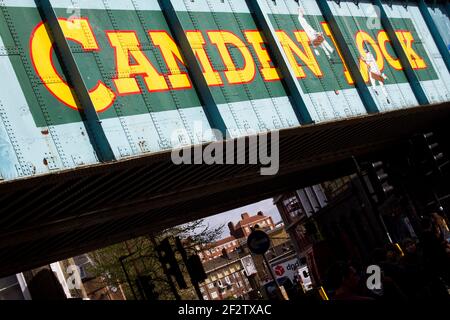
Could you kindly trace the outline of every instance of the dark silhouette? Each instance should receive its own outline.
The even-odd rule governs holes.
[[[414,240],[408,238],[403,241],[402,246],[404,253],[404,255],[401,260],[401,264],[405,281],[401,284],[409,299],[414,300],[429,298],[430,296],[429,288],[427,282],[427,275],[424,267],[423,256],[416,243]]]
[[[378,289],[374,289],[370,291],[371,295],[377,300],[384,301],[405,301],[409,299],[404,292],[404,287],[401,285],[405,283],[403,271],[398,262],[399,258],[398,249],[394,246],[389,245],[385,248],[376,248],[372,254],[372,263],[380,267],[381,271],[381,287]]]
[[[29,283],[28,289],[30,293],[33,300],[63,300],[67,299],[63,289],[56,276],[51,270],[47,269],[42,269],[35,275]]]
[[[425,273],[429,279],[430,290],[433,298],[441,299],[444,298],[448,299],[448,294],[446,285],[450,284],[450,265],[449,256],[446,250],[447,248],[447,244],[439,229],[435,224],[431,218],[424,218],[422,221],[423,234],[422,232],[421,242],[423,250],[423,257]]]
[[[327,284],[328,288],[334,291],[331,297],[332,300],[343,300],[366,301],[370,301],[375,299],[368,296],[362,294],[361,278],[358,274],[354,267],[350,264],[345,262],[337,262],[329,269],[327,277]]]

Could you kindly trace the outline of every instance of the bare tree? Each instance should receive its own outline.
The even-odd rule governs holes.
[[[148,237],[141,237],[120,243],[89,253],[92,264],[88,271],[93,277],[101,277],[108,286],[114,286],[121,285],[128,299],[134,299],[133,295],[120,261],[122,260],[125,268],[135,292],[137,291],[134,281],[139,276],[150,276],[155,287],[155,291],[159,294],[159,299],[165,300],[174,299],[169,287],[167,277],[161,269],[161,265],[156,252],[154,246]],[[173,238],[177,236],[181,238],[187,252],[190,254],[197,252],[196,247],[202,247],[219,239],[222,233],[224,225],[212,228],[202,219],[164,230],[163,232],[153,235],[158,243],[166,237]],[[195,293],[192,287],[184,290],[179,290],[180,296],[184,299],[195,299]],[[180,267],[187,281],[188,278],[186,267],[181,262],[181,257],[177,254],[177,260],[179,261]]]

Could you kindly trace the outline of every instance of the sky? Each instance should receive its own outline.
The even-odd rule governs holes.
[[[271,198],[262,201],[228,211],[212,216],[205,218],[204,223],[207,224],[212,228],[220,226],[222,224],[226,225],[225,226],[222,231],[222,238],[229,236],[228,222],[232,221],[235,225],[241,218],[241,214],[247,212],[252,216],[257,214],[258,211],[262,211],[266,215],[271,216],[275,224],[276,223],[282,220],[277,208],[273,204],[273,199]]]

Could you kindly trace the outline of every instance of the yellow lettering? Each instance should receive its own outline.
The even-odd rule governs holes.
[[[364,48],[365,45],[370,45],[374,49],[375,53],[375,57],[377,65],[380,71],[384,69],[384,61],[383,56],[379,47],[376,41],[367,33],[363,31],[359,31],[356,35],[356,44],[359,51],[361,55],[365,58],[366,54]],[[362,75],[365,82],[369,81],[368,67],[366,63],[360,58],[360,71]]]
[[[390,42],[390,40],[386,32],[385,31],[381,31],[378,35],[378,43],[381,51],[384,57],[385,57],[387,61],[394,69],[398,70],[402,70],[402,68],[401,64],[399,60],[392,57],[387,50],[386,43]]]
[[[173,89],[184,89],[191,88],[191,84],[188,76],[185,72],[181,71],[179,63],[180,61],[185,67],[185,62],[183,58],[177,45],[171,36],[165,31],[149,31],[149,34],[154,44],[159,47],[163,57],[170,72],[168,78],[170,82]]]
[[[240,38],[228,31],[209,31],[208,35],[212,44],[216,45],[217,48],[226,68],[225,75],[230,84],[241,84],[253,81],[256,70],[255,63],[249,50]],[[244,60],[244,66],[242,69],[238,69],[235,64],[228,49],[228,45],[231,45],[238,49]]]
[[[195,54],[203,70],[203,75],[206,81],[209,86],[215,86],[222,85],[223,83],[219,72],[215,71],[208,56],[204,47],[206,43],[201,31],[187,31],[186,33],[189,43]]]
[[[318,63],[314,54],[310,46],[310,40],[308,36],[305,31],[295,31],[294,34],[297,40],[302,46],[304,48],[304,52],[303,53],[300,49],[300,53],[299,57],[313,73],[316,77],[321,77],[324,75],[323,74]]]
[[[343,64],[344,68],[344,75],[348,83],[348,84],[352,85],[355,83],[354,82],[351,75],[349,71],[346,63],[344,60],[340,49],[336,42],[336,41],[333,35],[332,34],[328,24],[324,22],[322,22],[322,27],[325,32],[326,35],[331,38],[332,41]]]
[[[41,23],[35,29],[31,37],[30,53],[34,68],[48,90],[53,95],[61,102],[72,109],[82,109],[77,104],[72,89],[61,77],[58,73],[52,59],[53,51],[53,43],[47,32],[45,24]],[[84,51],[99,50],[94,34],[87,19],[83,18],[70,20],[60,18],[59,23],[66,38],[81,45]],[[97,85],[93,89],[88,92],[96,111],[101,112],[105,110],[111,106],[115,99],[115,93],[102,82],[98,81]]]
[[[299,31],[293,32],[297,40],[303,47],[304,51],[288,36],[286,32],[282,31],[276,31],[277,35],[284,50],[289,62],[294,70],[294,72],[297,78],[306,78],[306,75],[303,69],[301,64],[299,64],[296,58],[297,57],[312,71],[315,76],[320,77],[323,75],[321,70],[313,53],[310,47],[309,43],[309,39],[307,35],[304,31]]]
[[[414,42],[414,39],[411,32],[409,31],[397,31],[396,34],[401,43],[402,47],[406,54],[411,65],[413,69],[422,69],[427,67],[427,66],[423,58],[420,57],[417,53],[412,47],[412,43]]]
[[[264,80],[269,81],[280,80],[280,76],[277,68],[272,66],[272,60],[268,53],[266,48],[263,47],[264,41],[262,37],[261,32],[256,30],[250,31],[245,31],[245,35],[248,41],[253,48],[258,58],[261,65],[261,69],[260,69],[262,76]]]
[[[117,71],[117,77],[113,80],[117,88],[118,93],[121,95],[141,93],[137,80],[134,78],[138,75],[142,75],[148,90],[154,92],[168,90],[168,86],[164,77],[158,73],[158,72],[141,50],[139,41],[135,32],[133,31],[108,31],[106,34],[112,46],[115,50],[116,65]],[[130,57],[133,58],[135,63],[130,64]]]

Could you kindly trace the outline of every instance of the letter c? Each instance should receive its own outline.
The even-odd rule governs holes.
[[[65,105],[76,110],[80,109],[76,102],[71,88],[61,77],[57,71],[53,61],[53,42],[50,38],[45,25],[42,21],[33,31],[30,41],[30,47],[31,59],[36,72],[39,76],[43,83],[52,95]],[[58,20],[64,34],[67,39],[80,44],[85,51],[100,50],[96,41],[95,36],[87,19],[85,18],[80,18],[68,20],[64,18],[59,18]],[[97,85],[88,92],[90,96],[96,111],[101,112],[109,108],[113,103],[116,96],[112,90],[105,85],[102,81],[98,81]]]

